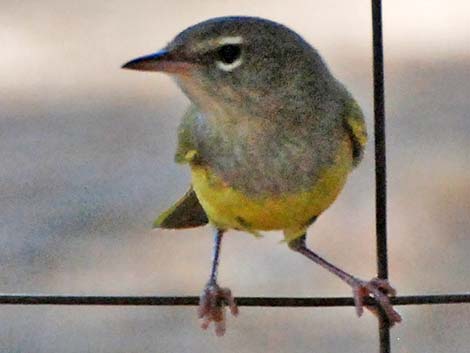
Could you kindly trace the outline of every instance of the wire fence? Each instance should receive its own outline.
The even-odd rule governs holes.
[[[0,304],[7,305],[96,305],[123,306],[195,306],[199,305],[199,297],[194,296],[92,296],[26,294],[0,294]],[[235,297],[238,306],[253,307],[335,307],[354,306],[354,300],[350,297]],[[415,305],[438,304],[449,304],[470,303],[470,294],[445,294],[443,295],[426,295],[404,296],[392,297],[390,301],[395,305]],[[373,306],[377,305],[373,298],[364,298],[364,304]]]
[[[384,73],[382,19],[382,5],[381,0],[372,0],[373,59],[374,112],[374,132],[375,154],[375,180],[376,188],[375,192],[376,208],[376,242],[377,264],[377,277],[383,279],[388,279],[388,262],[387,239],[387,195],[386,154],[385,113],[384,80]],[[379,318],[378,322],[379,328],[380,353],[388,353],[391,351],[390,336],[390,326],[387,318],[383,310],[379,310]]]
[[[375,169],[376,189],[376,214],[377,274],[378,278],[388,279],[387,224],[387,198],[385,120],[384,75],[382,20],[382,0],[371,0],[372,10],[373,50],[374,102]],[[121,306],[195,306],[199,304],[199,297],[193,296],[90,296],[64,295],[26,294],[0,294],[0,304],[7,305],[98,305]],[[238,306],[259,307],[335,307],[354,306],[354,301],[352,297],[236,297],[236,301]],[[425,295],[399,296],[390,298],[392,305],[425,305],[470,303],[470,294],[443,294],[439,295]],[[386,317],[379,307],[379,353],[391,353],[390,336],[390,327]],[[365,298],[364,304],[374,306],[377,302],[372,298]]]

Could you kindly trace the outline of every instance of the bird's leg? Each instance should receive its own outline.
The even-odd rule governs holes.
[[[214,248],[213,255],[210,278],[202,294],[201,294],[198,312],[198,316],[202,321],[201,327],[206,330],[210,323],[214,321],[215,331],[218,336],[222,336],[225,332],[225,305],[228,305],[232,314],[236,316],[238,313],[238,309],[229,288],[221,288],[217,283],[217,273],[221,246],[221,242],[224,232],[224,230],[216,229],[214,240]]]
[[[337,276],[352,287],[356,310],[358,316],[361,316],[363,312],[363,301],[365,297],[373,296],[386,315],[391,326],[401,321],[401,317],[393,308],[389,299],[389,295],[393,296],[397,293],[390,285],[387,280],[375,278],[368,282],[359,279],[345,272],[319,256],[306,247],[305,236],[293,240],[288,243],[289,247],[305,256]],[[365,307],[375,313],[375,309],[372,307]]]

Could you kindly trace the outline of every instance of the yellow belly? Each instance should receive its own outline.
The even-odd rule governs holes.
[[[345,139],[338,152],[335,162],[322,171],[319,178],[310,190],[273,197],[254,197],[245,194],[227,185],[208,168],[199,166],[191,166],[192,181],[195,192],[211,223],[222,229],[239,229],[254,232],[258,230],[285,230],[287,234],[296,234],[305,230],[308,226],[313,217],[317,216],[330,206],[342,189],[349,173],[352,168],[352,153],[349,139]]]

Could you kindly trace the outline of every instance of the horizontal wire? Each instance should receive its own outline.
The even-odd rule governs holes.
[[[0,294],[0,304],[11,305],[101,305],[124,306],[194,306],[199,304],[199,297],[193,296],[87,296],[62,295],[22,294]],[[350,297],[239,297],[235,299],[239,306],[256,307],[331,307],[354,306],[354,300]],[[393,297],[389,298],[394,305],[450,304],[470,303],[470,294],[444,294],[440,295],[418,295]],[[364,303],[367,305],[375,305],[374,298],[365,298]]]

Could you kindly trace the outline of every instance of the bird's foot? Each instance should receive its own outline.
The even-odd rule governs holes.
[[[358,316],[362,315],[364,306],[363,302],[364,298],[370,297],[374,297],[378,304],[383,310],[386,315],[390,325],[391,326],[402,321],[401,317],[398,312],[395,311],[390,301],[389,296],[396,296],[396,290],[389,284],[387,280],[375,278],[368,282],[360,280],[356,280],[352,285],[356,311]],[[377,308],[372,306],[366,306],[366,308],[376,315],[377,315]]]
[[[229,288],[220,288],[217,283],[213,283],[209,282],[206,286],[200,298],[198,312],[198,316],[202,321],[201,327],[206,330],[212,321],[214,323],[216,336],[220,336],[224,335],[226,327],[225,322],[225,306],[228,304],[231,314],[235,316],[238,315],[238,308]]]

